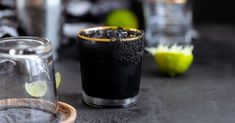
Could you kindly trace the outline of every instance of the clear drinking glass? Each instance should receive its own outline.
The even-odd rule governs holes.
[[[63,8],[63,5],[62,0],[15,0],[16,9],[17,15],[17,19],[20,24],[18,25],[28,34],[26,35],[45,37],[49,39],[53,47],[52,51],[54,59],[55,60],[57,60],[59,56],[58,55],[58,50],[63,37],[62,36],[63,16],[62,12]]]
[[[35,37],[15,37],[9,38],[0,39],[0,119],[1,123],[15,122],[30,123],[39,122],[46,123],[50,123],[57,122],[55,115],[58,109],[57,97],[54,74],[54,70],[52,52],[50,43],[47,39]]]
[[[95,27],[83,30],[78,33],[81,71],[83,94],[83,98],[84,102],[92,106],[101,107],[127,107],[136,104],[138,98],[138,94],[140,85],[141,70],[142,60],[144,48],[144,35],[142,31],[136,29],[126,28],[121,28],[122,31],[117,31],[121,29],[118,27]],[[123,35],[127,35],[126,38],[115,37],[122,34]],[[116,32],[107,34],[102,32]],[[95,35],[99,35],[96,37],[91,37],[93,36],[92,32]],[[112,36],[108,36],[106,35],[114,35]],[[90,36],[86,35],[89,34]]]
[[[166,44],[166,45],[186,43],[191,43],[192,37],[191,33],[192,31],[192,18],[191,3],[187,0],[143,0],[145,18],[146,28],[146,34],[147,46],[150,47],[155,47],[159,44]]]

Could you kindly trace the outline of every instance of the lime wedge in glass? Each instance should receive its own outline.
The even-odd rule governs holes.
[[[193,46],[191,45],[184,45],[186,46],[176,45],[169,46],[165,45],[159,45],[158,47],[154,48],[146,48],[147,51],[153,55],[156,63],[160,72],[173,76],[182,74],[186,71],[187,71],[191,64],[192,64],[194,57],[192,53],[193,49]]]
[[[61,82],[61,74],[58,72],[57,71],[55,75],[56,86],[57,90],[60,86]]]
[[[25,85],[25,89],[28,94],[34,97],[42,97],[46,94],[48,86],[47,87],[47,82],[45,81],[33,81],[35,82],[27,83],[26,81]]]
[[[131,11],[127,9],[117,9],[119,10],[112,11],[107,17],[105,21],[105,25],[110,26],[114,26],[127,27],[138,28],[139,24],[138,25],[138,20],[135,14]]]

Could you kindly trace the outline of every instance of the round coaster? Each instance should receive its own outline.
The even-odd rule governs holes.
[[[3,110],[9,109],[11,109],[19,111],[26,111],[26,112],[21,113],[21,115],[18,115],[18,119],[22,119],[20,118],[25,117],[24,115],[33,113],[31,112],[27,112],[26,110],[31,110],[31,109],[35,111],[35,114],[38,108],[39,109],[41,109],[37,111],[49,111],[45,113],[45,116],[50,119],[50,118],[49,114],[55,112],[52,110],[56,108],[56,105],[53,103],[49,101],[40,99],[36,99],[20,98],[14,98],[12,99],[6,99],[0,100],[0,110],[2,110],[6,113],[7,112]],[[58,101],[58,109],[55,116],[56,116],[56,118],[52,120],[54,120],[59,123],[75,123],[76,118],[77,114],[76,109],[71,106],[70,105],[63,102]],[[31,120],[33,123],[33,120],[32,119],[28,119]],[[0,118],[1,120],[1,115]],[[15,114],[14,116],[16,116]],[[25,120],[27,120],[26,118]],[[29,107],[31,108],[28,108]]]
[[[75,123],[76,118],[77,114],[77,112],[75,108],[66,103],[58,101],[60,102],[58,102],[59,106],[58,113],[60,114],[61,118],[61,123]]]

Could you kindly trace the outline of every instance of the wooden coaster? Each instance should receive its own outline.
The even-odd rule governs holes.
[[[55,113],[53,109],[56,109],[57,106],[53,103],[49,101],[40,99],[36,99],[22,98],[14,98],[12,99],[6,99],[0,100],[0,106],[2,109],[10,107],[29,107],[33,108],[47,111],[51,113]],[[63,102],[58,101],[58,111],[56,113],[59,119],[59,123],[75,123],[76,118],[77,114],[76,109],[71,106],[70,105]]]
[[[11,99],[6,99],[0,100],[0,106],[1,108],[14,107],[30,107],[32,108],[39,109],[43,110],[48,111],[51,113],[56,113],[51,109],[55,109],[57,106],[51,102],[46,100],[39,99],[25,98],[15,98]],[[77,113],[76,109],[71,106],[70,105],[63,102],[58,101],[58,112],[57,112],[60,123],[75,123],[76,118],[77,114]]]
[[[58,105],[59,103],[59,108],[58,113],[60,114],[61,118],[61,123],[75,123],[76,118],[77,114],[77,112],[75,108],[63,102],[60,102],[59,100]]]

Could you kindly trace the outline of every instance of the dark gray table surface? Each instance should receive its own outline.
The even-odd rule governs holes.
[[[60,100],[70,104],[78,110],[77,123],[235,123],[235,44],[235,26],[229,25],[226,26],[222,25],[203,25],[196,28],[200,33],[200,39],[194,41],[195,49],[195,60],[192,66],[185,75],[173,78],[162,76],[157,73],[157,69],[151,56],[145,55],[143,63],[141,86],[138,103],[134,106],[128,108],[118,109],[101,109],[88,106],[82,102],[81,91],[81,81],[79,61],[76,58],[76,50],[65,51],[61,59],[56,64],[56,70],[60,71],[63,77],[63,81],[59,93],[59,98]]]

